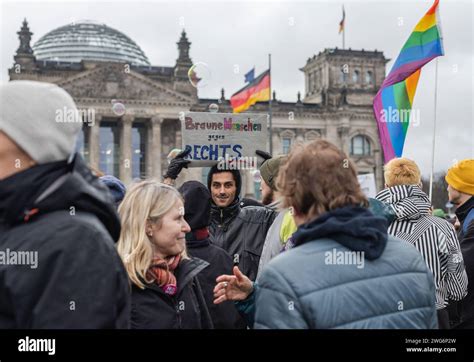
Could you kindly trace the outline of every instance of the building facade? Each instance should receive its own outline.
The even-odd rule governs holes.
[[[126,184],[137,178],[161,177],[167,165],[166,157],[172,149],[181,147],[181,130],[180,113],[188,111],[209,111],[210,105],[218,105],[220,112],[233,112],[223,90],[219,98],[211,99],[198,98],[198,90],[189,79],[188,72],[193,64],[190,55],[190,43],[184,30],[177,44],[178,57],[174,66],[152,66],[139,46],[124,34],[103,24],[88,22],[70,24],[51,31],[31,46],[31,33],[25,20],[19,33],[20,45],[14,57],[14,64],[9,70],[10,80],[25,79],[55,83],[69,92],[75,101],[84,121],[78,148],[92,167],[121,178]],[[295,143],[325,138],[342,148],[356,164],[360,173],[375,173],[378,188],[382,188],[382,154],[371,103],[384,78],[387,59],[378,51],[327,49],[308,59],[305,66],[301,68],[305,79],[305,92],[302,100],[299,92],[297,102],[284,102],[277,99],[276,91],[272,96],[272,141],[274,154],[288,153]],[[244,172],[243,196],[254,195],[257,188],[250,173]],[[196,168],[185,172],[184,179],[205,179],[206,170]],[[259,102],[247,111],[253,113],[268,113],[270,102]]]

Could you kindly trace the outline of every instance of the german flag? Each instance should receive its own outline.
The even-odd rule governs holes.
[[[270,70],[267,70],[260,75],[252,82],[240,90],[233,94],[230,100],[232,108],[234,113],[239,113],[244,111],[254,104],[259,101],[270,101]]]
[[[344,31],[345,21],[345,14],[344,5],[342,8],[342,12],[343,14],[342,19],[339,24],[339,34]]]

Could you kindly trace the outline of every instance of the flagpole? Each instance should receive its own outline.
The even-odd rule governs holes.
[[[345,48],[345,26],[346,28],[345,24],[345,20],[344,19],[343,29],[342,44],[343,42],[342,47],[343,51]]]
[[[434,123],[433,130],[432,149],[431,170],[430,178],[429,193],[429,198],[431,202],[432,200],[432,194],[433,184],[434,172],[435,150],[436,134],[437,112],[437,93],[438,71],[438,58],[436,58],[435,71],[435,86],[434,107]]]
[[[272,97],[271,78],[272,80],[271,71],[271,54],[269,54],[269,104],[269,153],[273,155],[273,150],[272,131]]]
[[[343,44],[342,45],[342,49],[345,50],[345,30],[346,26],[345,21],[345,13],[344,4],[343,6],[343,33],[342,40]]]

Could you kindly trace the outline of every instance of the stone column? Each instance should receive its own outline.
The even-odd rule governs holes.
[[[295,144],[300,143],[304,143],[305,140],[304,135],[304,130],[302,129],[296,129],[296,131]]]
[[[163,121],[160,117],[156,116],[151,118],[149,125],[148,137],[147,158],[147,173],[148,177],[156,178],[161,181],[162,177],[161,165],[162,159],[161,131],[161,125]]]
[[[309,75],[306,70],[305,79],[305,97],[309,96],[311,91],[310,88],[309,83],[310,85],[309,79]]]
[[[374,161],[375,165],[375,174],[374,176],[376,181],[377,191],[381,191],[384,187],[383,168],[382,152],[381,154],[380,149],[374,149],[373,152]]]
[[[329,64],[326,63],[324,66],[324,71],[323,69],[324,76],[324,80],[322,86],[323,88],[328,89],[329,87]]]
[[[253,198],[255,197],[255,185],[253,176],[250,170],[244,170],[243,169],[242,174],[245,174],[246,187],[245,188],[242,193],[242,195],[249,196]]]
[[[340,126],[339,128],[338,126],[338,132],[340,139],[340,147],[349,157],[350,155],[350,141],[348,135],[349,137],[349,127],[344,126]]]
[[[125,185],[131,184],[132,178],[132,128],[133,116],[126,115],[121,118],[120,146],[120,163],[119,168],[120,178]]]
[[[276,129],[278,128],[273,127],[272,137],[273,155],[274,156],[281,154],[282,152],[281,140],[280,135],[281,129]],[[268,151],[267,147],[263,150]]]
[[[178,127],[179,127],[176,131],[175,136],[175,140],[176,148],[182,149],[182,135],[180,122],[178,119]]]
[[[340,120],[339,125],[337,129],[340,142],[340,147],[346,154],[350,156],[350,142],[349,137],[350,125],[348,117],[347,117],[343,115]]]
[[[89,134],[89,160],[90,166],[96,169],[99,169],[100,155],[100,138],[99,140],[100,132],[100,124],[103,116],[96,116],[95,119],[94,124],[91,126]]]

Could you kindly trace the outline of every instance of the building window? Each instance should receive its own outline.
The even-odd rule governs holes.
[[[358,83],[359,81],[359,74],[360,74],[358,70],[354,70],[352,77],[353,84],[354,83]]]
[[[288,154],[290,152],[291,146],[291,138],[287,137],[283,137],[282,140],[282,153],[284,154]]]
[[[369,139],[365,136],[361,135],[357,135],[351,139],[351,155],[358,156],[366,156],[370,155],[371,151],[370,147],[370,143]]]
[[[132,127],[132,179],[142,179],[146,178],[146,155],[147,133],[147,129],[145,123],[135,122]]]
[[[305,135],[306,142],[310,142],[319,138],[320,138],[320,134],[319,131],[308,131]]]
[[[205,185],[207,185],[207,180],[210,169],[210,167],[203,167],[202,169],[202,173],[201,182]]]
[[[344,69],[345,68],[341,67],[340,74],[340,83],[345,83],[346,75],[344,71]]]
[[[373,82],[373,75],[372,71],[368,71],[366,72],[366,76],[365,80],[366,84],[372,84]]]
[[[89,151],[89,135],[90,127],[85,123],[83,123],[83,126],[80,133],[79,133],[76,145],[76,152],[77,152],[82,155],[87,164],[88,163],[90,162]]]
[[[108,121],[103,121],[100,125],[99,141],[100,147],[100,153],[99,170],[106,174],[115,176],[119,177],[120,149],[119,133],[119,129],[116,122]]]
[[[317,87],[317,76],[316,72],[313,72],[312,75],[312,90],[315,91]]]

